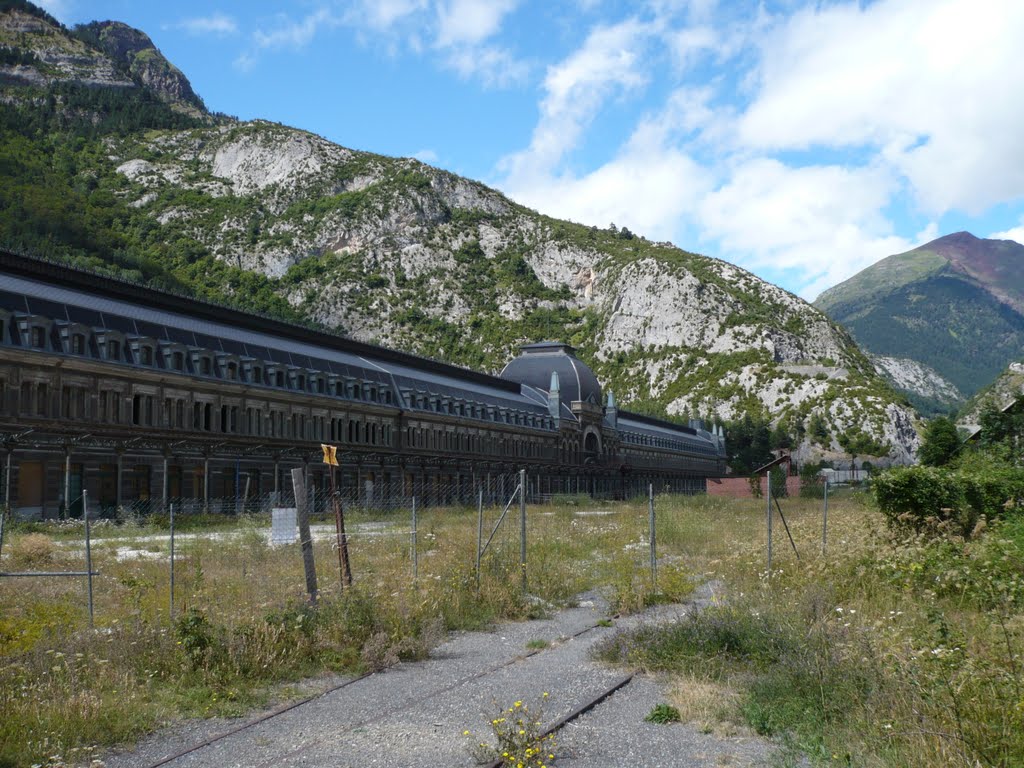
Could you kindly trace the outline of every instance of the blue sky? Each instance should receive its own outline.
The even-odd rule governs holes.
[[[265,118],[314,132],[345,146],[389,155],[412,156],[497,187],[514,199],[550,215],[605,227],[610,223],[738,264],[808,299],[882,258],[958,230],[1024,241],[1024,4],[1018,0],[880,0],[876,2],[802,2],[798,0],[650,0],[646,2],[491,0],[296,0],[290,3],[220,0],[155,3],[134,0],[48,0],[41,4],[68,26],[96,19],[118,19],[147,32],[165,55],[185,72],[210,109],[246,118]]]

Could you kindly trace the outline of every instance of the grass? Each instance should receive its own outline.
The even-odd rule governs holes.
[[[1024,623],[1020,601],[1024,575],[1024,516],[991,526],[977,541],[890,537],[879,514],[858,498],[831,499],[829,552],[821,554],[820,501],[795,499],[782,502],[801,559],[797,560],[783,531],[776,531],[774,571],[766,575],[763,527],[735,525],[733,518],[755,513],[736,504],[704,498],[659,531],[659,541],[691,555],[689,560],[705,577],[724,583],[726,599],[676,624],[620,634],[599,650],[603,658],[669,674],[674,681],[672,701],[685,719],[706,731],[750,730],[779,739],[788,748],[782,762],[913,768],[931,766],[1014,766],[1024,764],[1024,690],[1020,654]]]
[[[176,541],[175,618],[169,616],[168,542],[164,522],[154,517],[135,524],[97,526],[93,541],[96,629],[89,630],[84,581],[76,578],[0,579],[0,766],[42,763],[57,755],[69,764],[85,764],[105,746],[131,741],[163,723],[184,717],[233,716],[267,703],[291,682],[325,673],[355,673],[426,656],[447,630],[483,628],[498,620],[531,618],[565,604],[589,588],[606,588],[621,612],[684,595],[694,589],[690,572],[670,547],[655,591],[646,568],[646,507],[601,503],[612,515],[583,516],[580,502],[529,508],[528,597],[521,592],[517,519],[504,521],[482,563],[479,590],[475,571],[476,511],[465,507],[418,511],[418,579],[413,582],[408,513],[369,514],[356,510],[348,513],[354,589],[341,594],[335,554],[325,540],[314,545],[321,597],[315,610],[306,604],[299,546],[270,547],[266,542],[267,519],[245,517],[194,523]],[[1,569],[81,570],[84,557],[81,526],[69,524],[17,526],[5,543]],[[484,529],[490,532],[500,511],[488,510]]]
[[[80,579],[0,579],[0,711],[0,766],[41,763],[58,754],[69,764],[85,763],[105,745],[133,740],[163,722],[190,716],[236,715],[267,702],[291,682],[328,672],[353,673],[425,656],[449,629],[478,629],[500,619],[529,619],[595,587],[607,594],[616,613],[686,596],[699,584],[714,583],[721,600],[675,625],[619,635],[601,650],[604,658],[668,675],[668,704],[704,732],[769,734],[786,746],[783,762],[912,768],[931,766],[1012,766],[1024,764],[1024,684],[1020,651],[1024,625],[1024,517],[1012,516],[972,540],[893,539],[879,514],[856,495],[831,496],[827,555],[821,556],[821,500],[791,499],[781,502],[801,558],[797,559],[776,517],[773,573],[765,573],[764,510],[762,501],[662,497],[658,498],[658,585],[651,584],[645,503],[600,504],[610,515],[586,515],[587,505],[529,507],[528,598],[521,593],[516,520],[501,525],[484,560],[478,592],[474,567],[475,511],[461,508],[419,510],[419,578],[414,584],[406,514],[349,515],[355,589],[339,593],[336,557],[326,541],[315,545],[322,599],[316,610],[305,605],[299,547],[267,547],[263,520],[244,519],[184,536],[178,542],[176,618],[169,620],[166,548],[159,525],[104,528],[95,545],[97,629],[90,632]],[[81,567],[80,536],[38,528],[15,532],[4,547],[4,570],[23,559],[70,570]],[[149,556],[118,561],[117,551],[130,544]],[[484,531],[491,531],[498,512],[489,512]]]

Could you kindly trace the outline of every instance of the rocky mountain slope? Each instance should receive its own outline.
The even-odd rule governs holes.
[[[890,256],[822,294],[814,304],[844,325],[867,351],[877,355],[908,359],[929,367],[968,397],[990,382],[1024,349],[1024,247],[1012,241],[984,240],[965,232],[945,236],[904,254]],[[911,381],[905,386],[896,384],[917,397],[923,405],[946,411],[955,402],[945,394],[918,388]]]
[[[119,81],[123,67],[88,33],[77,37],[21,7],[0,13],[0,43],[17,63],[0,65],[0,95],[10,107],[1,118],[0,240],[146,281],[296,320],[312,321],[345,334],[496,372],[523,342],[554,338],[572,343],[628,409],[729,420],[751,410],[767,413],[799,436],[802,455],[840,453],[839,436],[860,429],[891,446],[892,459],[907,460],[917,448],[913,411],[879,376],[845,331],[805,302],[733,265],[620,231],[587,227],[542,216],[477,183],[418,162],[345,149],[309,133],[264,121],[242,122],[189,113],[154,93],[141,72]],[[76,90],[52,79],[53,49],[74,50],[90,87]]]
[[[991,384],[980,391],[968,401],[964,405],[957,416],[957,423],[969,431],[976,429],[979,423],[981,413],[987,407],[1002,408],[1024,395],[1024,359],[1010,364]]]

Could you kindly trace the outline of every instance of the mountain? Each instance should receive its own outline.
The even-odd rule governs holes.
[[[905,359],[927,366],[968,398],[990,382],[1024,349],[1024,247],[1012,241],[980,239],[964,231],[937,239],[912,251],[887,257],[822,294],[814,304],[848,329],[865,350],[875,355]],[[896,384],[943,411],[958,403],[947,396]]]
[[[988,407],[1003,408],[1024,395],[1024,359],[1010,364],[991,384],[974,395],[961,409],[956,419],[957,423],[970,432],[978,427],[982,411]]]
[[[68,31],[17,0],[2,0],[0,18],[0,96],[7,104],[0,116],[0,241],[117,275],[465,365],[497,373],[522,343],[556,338],[572,343],[625,407],[650,413],[732,420],[748,412],[764,413],[797,435],[801,455],[841,456],[839,437],[861,430],[889,445],[895,460],[909,460],[917,445],[912,408],[885,383],[846,332],[801,299],[737,267],[613,228],[601,229],[541,216],[481,184],[410,159],[388,157],[341,147],[313,134],[265,121],[242,122],[203,111],[182,82],[147,75],[131,51],[156,51],[145,34],[108,22]]]

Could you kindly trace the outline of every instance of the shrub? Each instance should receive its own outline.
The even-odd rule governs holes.
[[[54,563],[56,553],[56,545],[50,537],[40,533],[31,533],[13,541],[10,549],[12,561],[20,567],[37,568]]]
[[[972,470],[952,470],[930,467],[908,467],[892,469],[877,476],[873,489],[874,498],[892,529],[908,529],[919,532],[931,529],[970,537],[981,518],[995,519],[1002,516],[1008,506],[1013,506],[1024,493],[1024,469],[992,465]]]

